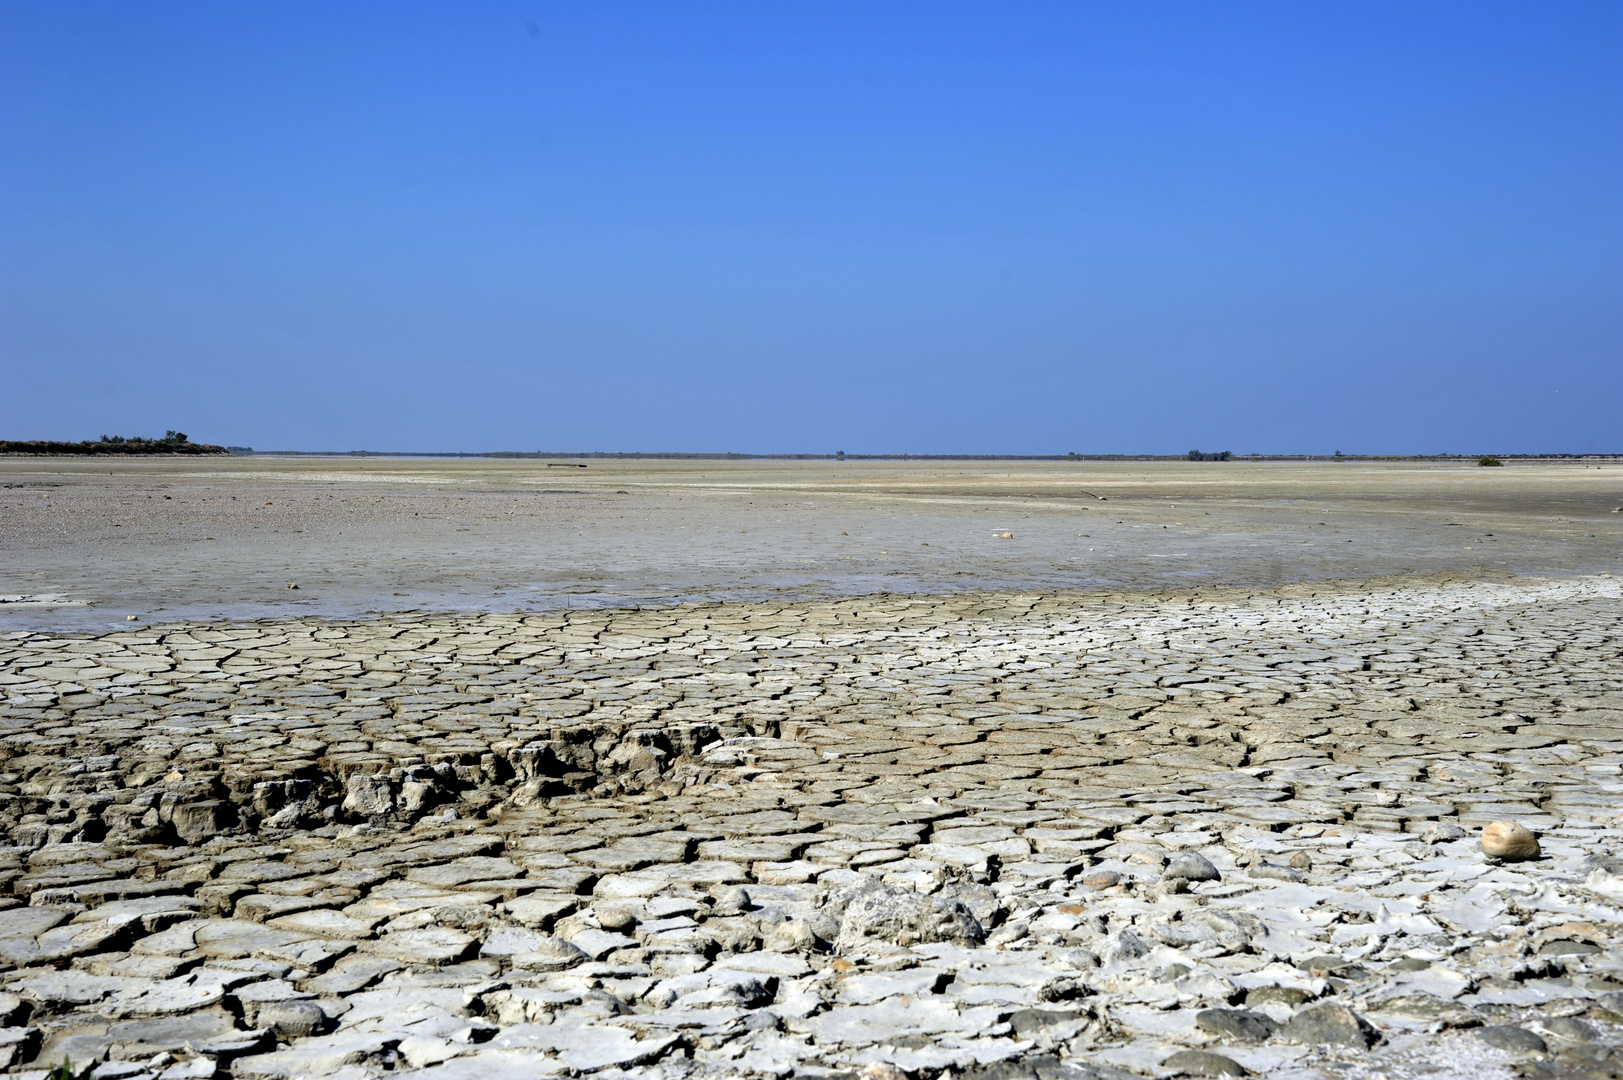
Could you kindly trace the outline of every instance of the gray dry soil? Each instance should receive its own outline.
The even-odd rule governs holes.
[[[1623,514],[1623,467],[1191,464],[593,462],[584,470],[529,462],[264,459],[97,462],[0,461],[0,1069],[38,1077],[66,1056],[101,1080],[613,1077],[1114,1078],[1233,1074],[1291,1078],[1623,1077]],[[1496,862],[1477,840],[1498,819],[1538,833],[1539,858]]]

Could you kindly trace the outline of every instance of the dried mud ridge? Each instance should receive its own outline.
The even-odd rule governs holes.
[[[0,1067],[37,1075],[66,1056],[98,1077],[526,1077],[560,1075],[1088,1078],[1237,1072],[1286,1077],[1623,1075],[1623,607],[1615,578],[1549,582],[1453,583],[1144,596],[998,596],[699,606],[647,610],[144,628],[114,634],[0,637],[0,891]],[[1476,842],[1482,825],[1506,818],[1538,831],[1544,856],[1517,864],[1488,861]]]

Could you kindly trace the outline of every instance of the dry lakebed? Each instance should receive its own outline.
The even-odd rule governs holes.
[[[1623,1076],[1623,518],[1623,465],[1374,463],[547,461],[273,458],[104,460],[0,459],[0,1069],[38,1078],[65,1060],[98,1080],[629,1077],[1095,1080],[1192,1075],[1365,1080]]]

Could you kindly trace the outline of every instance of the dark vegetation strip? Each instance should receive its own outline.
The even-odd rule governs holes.
[[[144,455],[167,454],[198,455],[227,454],[227,448],[215,445],[191,443],[185,433],[170,430],[161,438],[110,436],[103,435],[98,441],[69,442],[41,440],[0,440],[0,453],[46,455]]]

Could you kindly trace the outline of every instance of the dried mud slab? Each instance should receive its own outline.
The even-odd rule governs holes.
[[[166,626],[95,635],[0,636],[0,1021],[0,1065],[34,1074],[66,1057],[104,1077],[649,1076],[1108,1077],[1249,1072],[1283,1077],[1617,1075],[1623,1006],[1623,611],[1618,580],[1606,576],[1496,583],[1433,582],[1148,594],[988,594],[570,612]],[[1478,845],[1484,825],[1513,820],[1538,834],[1539,859],[1496,863]]]

